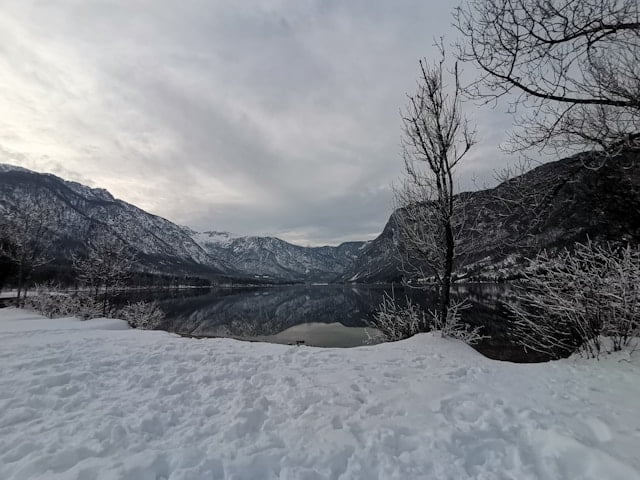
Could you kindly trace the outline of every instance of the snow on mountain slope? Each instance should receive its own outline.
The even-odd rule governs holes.
[[[513,181],[504,182],[492,189],[464,193],[467,202],[465,223],[474,227],[460,239],[464,251],[473,244],[472,253],[463,257],[456,273],[460,275],[470,274],[481,279],[502,279],[519,275],[519,262],[509,262],[509,258],[521,260],[543,249],[553,252],[560,248],[590,239],[595,241],[636,242],[640,241],[640,159],[637,154],[622,161],[612,161],[596,170],[585,167],[585,153],[543,164],[525,173]],[[371,282],[397,280],[403,275],[394,240],[395,224],[402,212],[398,210],[392,213],[381,235],[367,245],[355,261],[340,278],[344,281]],[[497,203],[496,198],[509,200]],[[543,205],[534,208],[537,201]]]
[[[515,364],[486,359],[466,345],[427,333],[396,343],[350,349],[329,349],[240,342],[228,339],[195,340],[158,332],[127,330],[123,321],[100,319],[83,322],[73,319],[48,319],[14,309],[0,309],[0,479],[94,480],[304,479],[371,480],[401,479],[640,480],[640,419],[637,402],[640,397],[640,354],[610,355],[599,361],[572,359],[540,364]]]
[[[135,251],[142,262],[161,271],[213,273],[227,273],[232,269],[207,253],[179,226],[165,219],[148,213],[126,202],[116,199],[107,190],[90,188],[75,182],[66,181],[50,174],[41,174],[20,168],[3,166],[0,170],[0,211],[10,209],[30,198],[46,204],[59,214],[54,226],[58,256],[65,257],[82,246],[93,235],[110,233],[124,241]]]
[[[191,236],[200,246],[206,249],[208,245],[214,245],[222,247],[226,247],[230,244],[232,240],[240,237],[234,237],[231,233],[222,231],[214,231],[198,232],[192,231]]]
[[[236,270],[247,274],[291,281],[332,281],[350,267],[357,256],[364,242],[347,242],[335,247],[328,246],[320,247],[305,247],[294,245],[274,237],[259,237],[255,236],[235,237],[227,232],[211,231],[193,234],[192,238],[211,255],[224,261]]]
[[[235,237],[227,232],[210,231],[201,233],[151,214],[123,201],[116,199],[106,190],[91,188],[76,182],[66,181],[50,174],[41,174],[10,165],[0,165],[0,210],[19,203],[23,198],[41,198],[62,215],[57,229],[59,257],[67,257],[82,246],[91,235],[98,231],[102,234],[109,232],[128,243],[138,254],[139,259],[154,269],[167,273],[225,274],[233,276],[258,277],[281,281],[331,281],[340,275],[351,265],[363,243],[359,242],[348,242],[336,247],[304,247],[293,245],[273,237]]]

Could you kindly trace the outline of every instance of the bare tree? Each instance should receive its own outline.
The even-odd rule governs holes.
[[[106,314],[108,302],[107,296],[122,287],[122,282],[130,276],[135,260],[135,256],[124,242],[110,234],[96,235],[96,238],[88,243],[86,254],[82,256],[74,256],[73,265],[79,279],[92,290],[96,299],[102,292],[103,296],[103,314]]]
[[[594,150],[603,160],[622,151],[640,149],[640,3],[636,0],[469,0],[454,11],[455,23],[465,40],[460,46],[460,60],[474,62],[483,73],[468,89],[471,96],[490,102],[507,96],[521,128],[511,136],[513,150],[535,147],[542,149],[549,147],[557,149]]]
[[[19,305],[24,292],[29,285],[34,270],[50,261],[50,249],[53,242],[54,234],[53,230],[58,218],[57,214],[44,199],[37,196],[23,196],[17,203],[0,205],[0,211],[2,218],[0,225],[0,254],[4,255],[15,265],[17,289],[16,301]]]
[[[438,290],[438,298],[435,316],[441,323],[446,321],[451,304],[451,287],[454,262],[461,253],[461,239],[465,231],[464,197],[456,194],[455,170],[474,143],[475,132],[461,111],[461,91],[457,62],[451,73],[445,70],[445,53],[441,46],[441,58],[432,65],[420,60],[420,73],[416,93],[409,96],[406,108],[402,111],[403,129],[402,141],[405,176],[403,183],[395,190],[395,207],[400,210],[396,220],[395,235],[404,271],[419,282],[434,277]]]

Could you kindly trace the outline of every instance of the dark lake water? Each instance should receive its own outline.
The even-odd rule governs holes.
[[[199,289],[136,294],[138,298],[157,299],[167,318],[161,328],[178,334],[199,337],[226,337],[282,343],[303,343],[313,346],[336,347],[351,347],[367,344],[367,323],[379,306],[385,293],[394,293],[396,299],[410,298],[428,309],[433,301],[432,292],[401,288],[397,286],[333,285],[294,285],[288,286]],[[469,324],[483,326],[483,334],[491,337],[480,342],[475,348],[486,356],[497,359],[521,362],[541,361],[547,359],[526,351],[509,339],[509,320],[502,303],[510,294],[509,287],[493,284],[469,284],[456,286],[456,295],[468,297],[473,307],[463,312],[463,320]]]

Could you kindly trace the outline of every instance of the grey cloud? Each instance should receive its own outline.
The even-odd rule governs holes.
[[[26,166],[88,179],[126,200],[183,224],[247,234],[271,234],[308,244],[335,243],[345,239],[368,238],[381,231],[391,210],[390,183],[400,175],[398,110],[415,84],[418,58],[432,54],[433,37],[451,32],[450,7],[443,2],[414,0],[388,2],[320,0],[187,1],[37,2],[7,0],[0,18],[0,48],[10,74],[0,86],[0,99],[9,105],[9,119],[0,119],[0,147],[24,156],[11,159],[0,149],[0,161],[29,162]],[[495,147],[509,120],[499,112],[483,110],[478,112],[485,139],[461,174],[465,188],[476,171],[485,177],[505,160]]]

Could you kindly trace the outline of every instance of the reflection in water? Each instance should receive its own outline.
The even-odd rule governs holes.
[[[340,285],[322,286],[310,286],[298,285],[291,286],[232,289],[215,289],[203,295],[178,301],[174,300],[162,305],[167,314],[168,322],[166,328],[177,333],[198,336],[220,336],[247,337],[268,336],[276,334],[296,325],[307,323],[338,323],[352,327],[362,327],[366,325],[365,319],[368,302],[359,300],[361,294],[352,292],[353,288]]]
[[[426,309],[430,308],[434,299],[433,292],[386,286],[344,285],[296,285],[290,286],[203,290],[180,293],[180,297],[167,299],[166,292],[162,295],[161,306],[166,313],[166,322],[162,328],[179,334],[202,337],[217,336],[252,339],[264,339],[294,343],[297,339],[309,344],[324,346],[353,346],[363,344],[366,339],[363,329],[381,302],[385,293],[394,294],[397,301],[401,302],[408,297]],[[467,298],[471,301],[473,307],[463,312],[463,320],[473,325],[483,325],[483,333],[492,337],[475,346],[479,351],[492,358],[515,361],[539,361],[545,358],[527,353],[509,339],[509,320],[502,304],[511,294],[510,289],[504,285],[488,284],[468,284],[457,286],[454,293]],[[305,327],[291,328],[298,325],[311,324],[337,324],[349,327],[360,327],[355,329]],[[267,338],[279,334],[278,338]]]

